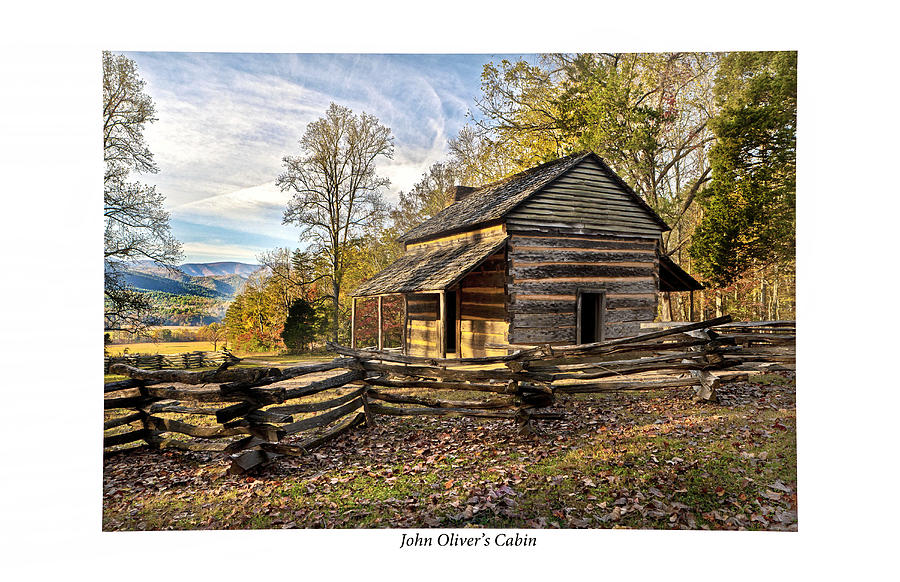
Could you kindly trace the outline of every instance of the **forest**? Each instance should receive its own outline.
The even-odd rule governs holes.
[[[298,227],[300,248],[276,248],[257,258],[267,269],[253,276],[227,310],[224,321],[230,345],[237,349],[306,351],[328,339],[349,342],[350,292],[366,279],[391,263],[403,252],[397,237],[452,203],[455,185],[481,186],[573,152],[592,150],[601,156],[673,229],[663,235],[662,251],[707,287],[690,298],[687,293],[660,293],[658,320],[688,321],[692,299],[695,320],[730,313],[736,320],[771,320],[795,318],[795,202],[797,82],[797,52],[734,52],[724,53],[547,54],[528,60],[488,62],[483,67],[480,95],[473,96],[475,107],[459,134],[449,141],[447,156],[433,164],[392,206],[383,199],[387,181],[377,175],[375,163],[393,156],[393,138],[375,117],[333,104],[325,116],[305,129],[299,156],[284,156],[285,171],[275,183],[294,194],[283,220]],[[318,178],[309,163],[324,152],[329,131],[337,129],[349,137],[337,149],[368,148],[368,163],[352,170],[360,186],[348,194],[349,206],[336,205],[326,217],[317,213],[317,200],[308,193]],[[374,300],[359,303],[360,346],[371,342]],[[398,305],[386,304],[387,347],[399,341]]]

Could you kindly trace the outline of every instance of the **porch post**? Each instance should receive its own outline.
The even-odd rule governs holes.
[[[446,295],[444,290],[440,290],[439,295],[439,324],[438,328],[439,338],[438,344],[439,348],[439,358],[444,358],[446,354],[446,340],[445,336],[446,322]]]
[[[351,307],[351,327],[350,334],[351,336],[350,341],[351,345],[351,349],[356,349],[355,318],[356,320],[356,308],[357,298],[353,296]]]
[[[383,296],[379,295],[377,299],[377,323],[378,327],[377,338],[377,350],[383,350],[383,315],[382,317],[383,309],[382,311],[383,303]]]
[[[689,310],[689,321],[695,321],[694,304],[694,291],[690,289],[689,294],[690,305]]]
[[[408,300],[406,294],[402,294],[403,302],[403,323],[401,331],[401,354],[408,355],[407,337],[408,315]]]

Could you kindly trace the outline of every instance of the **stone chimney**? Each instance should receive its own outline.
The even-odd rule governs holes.
[[[462,200],[466,197],[473,192],[479,188],[473,187],[457,185],[453,187],[454,193],[454,202],[458,202]]]

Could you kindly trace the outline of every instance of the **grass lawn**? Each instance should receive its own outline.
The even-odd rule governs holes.
[[[403,527],[618,528],[789,530],[797,529],[795,386],[793,373],[768,375],[722,386],[719,404],[694,403],[691,389],[651,393],[563,396],[554,409],[567,412],[566,420],[540,422],[541,435],[529,437],[518,435],[511,421],[446,417],[377,417],[377,426],[358,429],[301,458],[282,457],[251,476],[226,476],[227,461],[220,454],[141,450],[114,455],[104,461],[103,530]]]

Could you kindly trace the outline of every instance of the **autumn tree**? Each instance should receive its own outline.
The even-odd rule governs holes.
[[[260,270],[252,274],[246,282],[242,290],[234,299],[227,309],[223,322],[226,328],[226,335],[234,348],[250,351],[270,351],[281,347],[281,335],[287,313],[279,283],[264,271]]]
[[[280,247],[263,252],[257,256],[257,261],[265,270],[271,280],[270,284],[276,287],[285,311],[295,299],[302,298],[310,303],[317,302],[321,299],[319,282],[327,277],[327,263],[310,251]]]
[[[146,124],[156,121],[154,105],[151,98],[143,92],[145,83],[139,76],[135,62],[127,57],[103,51],[103,146],[105,166],[104,179],[104,288],[105,296],[104,325],[107,330],[125,329],[137,332],[143,330],[150,322],[152,306],[150,299],[127,284],[123,270],[124,262],[136,260],[150,260],[173,267],[181,255],[180,243],[171,235],[168,214],[164,208],[165,198],[153,187],[132,179],[132,174],[156,173],[158,169],[143,134]]]
[[[519,167],[515,162],[509,148],[494,138],[488,133],[478,131],[477,127],[467,124],[462,127],[455,138],[450,139],[448,143],[449,155],[448,165],[457,178],[457,184],[475,187],[485,185],[503,178],[518,171]]]
[[[300,142],[300,155],[283,157],[284,172],[275,181],[282,190],[294,193],[284,213],[284,224],[296,224],[301,229],[300,238],[310,244],[310,249],[327,257],[334,320],[332,330],[333,340],[338,341],[341,289],[347,266],[347,250],[364,228],[380,221],[386,210],[381,191],[390,184],[388,180],[377,175],[376,164],[380,158],[393,158],[393,139],[389,128],[381,125],[377,118],[364,112],[357,116],[348,108],[332,103],[323,117],[309,124]]]
[[[213,343],[213,351],[217,350],[218,343],[226,339],[226,329],[224,325],[216,322],[211,323],[202,327],[197,333],[199,339],[205,340]]]

